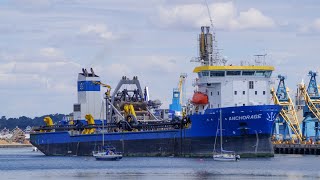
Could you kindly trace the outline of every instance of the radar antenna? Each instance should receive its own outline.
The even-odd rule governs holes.
[[[265,59],[267,55],[268,54],[258,54],[253,56],[255,56],[255,64],[258,65],[266,65],[266,63]]]

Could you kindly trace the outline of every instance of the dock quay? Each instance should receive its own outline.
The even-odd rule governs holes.
[[[274,144],[274,153],[277,154],[297,154],[314,155],[320,155],[320,144]]]

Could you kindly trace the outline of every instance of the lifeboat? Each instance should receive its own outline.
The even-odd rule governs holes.
[[[202,104],[208,104],[208,96],[205,94],[201,92],[195,92],[192,99],[192,103],[195,104],[199,105]]]

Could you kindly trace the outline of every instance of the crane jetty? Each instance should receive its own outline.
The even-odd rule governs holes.
[[[311,71],[307,74],[310,78],[308,85],[303,82],[299,84],[296,92],[295,101],[290,98],[290,91],[285,82],[286,77],[281,75],[278,76],[279,82],[277,90],[271,89],[272,98],[275,104],[282,106],[280,114],[274,123],[272,140],[274,147],[275,154],[309,154],[320,155],[320,141],[319,132],[320,110],[320,102],[319,87],[316,78],[318,73]]]

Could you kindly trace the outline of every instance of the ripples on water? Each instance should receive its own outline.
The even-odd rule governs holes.
[[[119,161],[97,161],[92,157],[48,157],[39,152],[32,152],[32,148],[17,148],[15,149],[0,149],[0,179],[71,179],[150,179],[154,180],[161,179],[302,179],[311,179],[320,178],[319,163],[319,156],[285,155],[278,155],[274,158],[243,159],[239,162],[217,162],[210,159],[182,158],[141,158],[125,157]]]

